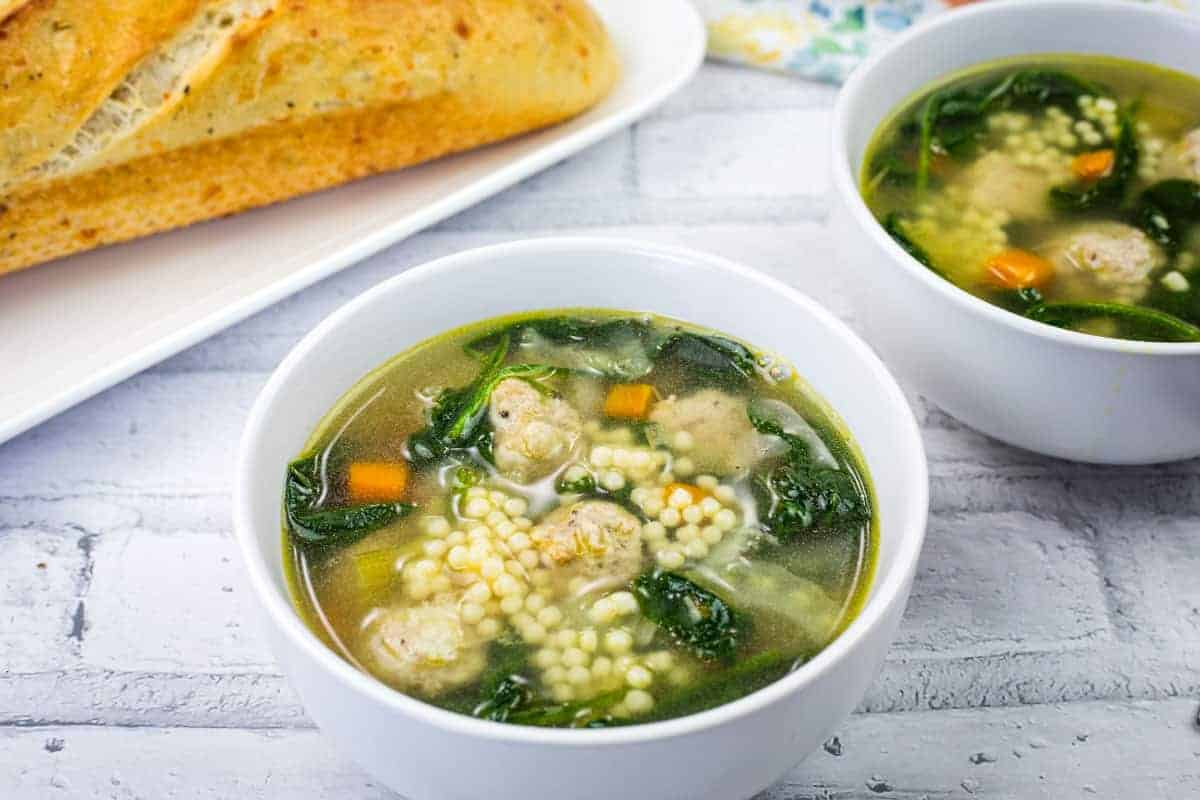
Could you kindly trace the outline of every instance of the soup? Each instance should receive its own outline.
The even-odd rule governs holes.
[[[918,261],[967,292],[1031,319],[1090,334],[1139,340],[1181,342],[1200,341],[1200,237],[1195,223],[1200,215],[1200,80],[1150,65],[1105,57],[1067,55],[1031,57],[988,63],[951,76],[905,101],[878,130],[864,160],[861,189],[868,206],[893,238]]]
[[[778,679],[822,650],[855,617],[869,585],[876,541],[874,503],[861,458],[837,420],[784,361],[723,336],[662,317],[594,311],[568,311],[492,320],[449,332],[402,353],[363,379],[328,413],[284,478],[284,548],[295,601],[312,629],[343,658],[396,689],[442,708],[495,721],[543,726],[600,727],[680,716],[728,702]]]

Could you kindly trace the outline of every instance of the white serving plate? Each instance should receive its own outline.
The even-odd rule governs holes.
[[[640,118],[688,81],[703,60],[705,27],[688,0],[590,0],[609,28],[622,62],[622,76],[611,95],[575,120],[517,139],[233,217],[84,254],[0,278],[0,442],[288,296],[575,153]]]

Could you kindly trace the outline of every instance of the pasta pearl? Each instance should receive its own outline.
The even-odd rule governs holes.
[[[471,602],[463,604],[460,610],[460,614],[463,621],[468,624],[477,624],[485,617],[485,610],[481,605]]]
[[[466,547],[460,545],[456,545],[450,549],[447,555],[447,562],[453,569],[460,570],[464,569],[470,564],[470,554]]]
[[[653,697],[646,691],[639,689],[632,689],[625,695],[624,702],[625,705],[631,713],[636,714],[646,713],[652,709],[654,704]]]
[[[633,640],[632,636],[629,632],[622,629],[615,629],[606,633],[604,641],[606,650],[615,655],[621,655],[627,653],[631,650],[633,644]]]
[[[561,611],[557,607],[552,606],[542,609],[537,616],[537,621],[544,626],[548,628],[556,627],[562,620],[563,616]]]
[[[619,614],[631,614],[637,612],[639,608],[637,600],[631,592],[625,591],[621,591],[610,595],[609,599]]]
[[[651,672],[642,666],[633,666],[625,673],[626,682],[632,687],[636,689],[644,689],[649,687],[653,681],[653,676]]]
[[[491,505],[486,499],[480,498],[471,498],[467,503],[463,511],[464,515],[471,518],[483,518],[491,509]]]

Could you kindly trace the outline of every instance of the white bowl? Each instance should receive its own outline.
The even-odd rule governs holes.
[[[973,427],[1006,442],[1042,453],[1086,462],[1142,464],[1200,456],[1200,344],[1120,341],[1063,330],[1012,314],[975,297],[933,274],[904,252],[882,229],[861,198],[858,180],[863,155],[876,129],[902,100],[946,74],[984,61],[1017,55],[1059,52],[1104,54],[1153,63],[1200,75],[1200,18],[1140,3],[1059,1],[1055,2],[989,2],[952,11],[899,37],[893,45],[858,68],[842,90],[834,114],[832,147],[835,202],[831,218],[867,337],[895,369],[940,406]]]
[[[347,754],[383,782],[412,800],[569,798],[683,800],[744,798],[770,784],[818,745],[860,700],[884,657],[905,605],[924,533],[927,510],[927,470],[917,426],[902,394],[882,363],[850,330],[807,297],[747,267],[686,250],[599,239],[542,239],[483,248],[440,259],[382,283],[336,311],[298,344],[268,381],[251,412],[240,447],[234,498],[234,524],[255,592],[266,612],[267,631],[277,657],[315,722]],[[445,330],[482,319],[529,309],[598,307],[652,311],[715,328],[785,356],[840,415],[860,447],[877,493],[880,541],[876,572],[865,608],[842,635],[808,664],[759,692],[710,711],[657,723],[604,730],[542,729],[499,724],[448,712],[393,691],[336,656],[305,626],[289,599],[283,570],[280,507],[284,471],[324,413],[367,372],[398,352]]]

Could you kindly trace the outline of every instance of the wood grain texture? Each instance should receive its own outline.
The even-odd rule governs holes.
[[[391,796],[333,751],[310,723],[257,635],[229,521],[229,466],[248,407],[278,360],[316,321],[373,283],[436,256],[492,242],[565,231],[685,244],[744,261],[803,289],[853,324],[835,244],[825,229],[824,143],[832,91],[780,77],[709,65],[695,82],[644,123],[161,364],[0,447],[0,798],[383,798]],[[763,800],[918,798],[1200,798],[1200,734],[1193,724],[1200,682],[1200,461],[1143,468],[1099,468],[1040,457],[989,441],[910,391],[929,453],[932,481],[932,521],[908,612],[881,675],[836,737],[763,796]]]

